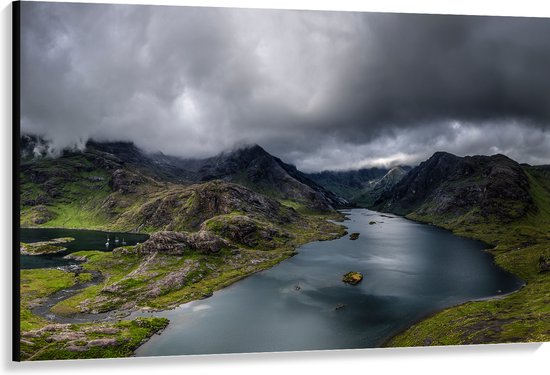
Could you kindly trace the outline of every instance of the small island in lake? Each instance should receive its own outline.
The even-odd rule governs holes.
[[[62,238],[58,238],[47,241],[44,241],[32,243],[28,243],[20,242],[20,253],[24,255],[34,255],[53,254],[61,252],[66,250],[66,248],[58,245],[74,241],[74,238],[70,237],[64,237]]]
[[[361,233],[355,232],[351,234],[350,233],[349,239],[352,240],[357,240],[359,238],[360,234]]]
[[[363,275],[359,272],[353,272],[353,271],[345,274],[342,279],[343,282],[351,285],[355,285],[362,281],[363,279]]]

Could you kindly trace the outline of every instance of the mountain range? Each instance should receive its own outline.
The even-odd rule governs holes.
[[[144,270],[157,252],[166,253],[158,259],[168,271],[157,278],[171,298],[148,296],[151,291],[127,275],[120,283],[113,278],[105,290],[97,290],[84,306],[113,309],[113,297],[120,304],[138,300],[147,305],[154,302],[162,307],[196,298],[196,294],[184,294],[181,284],[173,284],[170,271],[179,272],[178,260],[181,252],[217,264],[201,295],[205,295],[229,282],[270,266],[293,254],[294,249],[307,242],[338,238],[345,234],[345,228],[327,220],[343,218],[335,209],[357,205],[380,211],[394,213],[451,230],[457,234],[481,240],[494,246],[490,251],[498,265],[522,278],[526,284],[521,290],[505,298],[465,304],[442,312],[412,328],[395,339],[389,345],[426,345],[427,337],[434,344],[522,341],[544,341],[548,336],[547,298],[550,279],[550,166],[533,166],[519,163],[503,155],[461,157],[444,152],[437,152],[415,167],[382,168],[305,174],[256,145],[230,151],[205,159],[184,159],[159,153],[148,153],[127,142],[88,142],[84,150],[65,150],[55,158],[49,155],[48,144],[36,136],[24,135],[21,139],[20,196],[21,202],[20,225],[26,227],[55,227],[147,232],[153,234],[143,245],[134,247],[139,257],[114,252],[105,256],[113,261],[105,266],[108,270],[122,260],[134,259]],[[87,311],[80,305],[69,305],[71,311]],[[138,285],[129,292],[121,286]],[[492,330],[486,334],[479,327],[488,327]],[[172,259],[169,254],[180,254]]]
[[[258,145],[247,146],[204,159],[187,159],[156,153],[146,153],[130,142],[105,142],[89,141],[83,151],[66,150],[57,158],[47,157],[47,144],[37,136],[25,135],[21,138],[22,205],[33,208],[23,212],[33,212],[29,224],[41,224],[50,220],[52,215],[48,210],[48,204],[54,201],[70,201],[72,194],[90,190],[81,196],[92,196],[103,190],[99,186],[106,185],[110,191],[121,195],[116,203],[109,203],[117,207],[126,195],[157,191],[161,186],[165,189],[191,189],[195,186],[214,181],[237,185],[299,211],[328,212],[338,208],[358,206],[439,221],[460,217],[475,218],[474,223],[481,217],[502,222],[511,222],[538,210],[530,189],[535,182],[546,178],[549,167],[522,165],[503,155],[459,157],[445,152],[437,152],[427,160],[415,167],[397,166],[389,169],[373,168],[348,171],[328,171],[306,174],[270,154]],[[83,185],[67,189],[70,184]],[[87,179],[84,185],[79,177]]]
[[[466,217],[491,220],[506,223],[515,221],[530,213],[536,213],[538,209],[533,196],[532,187],[539,182],[537,177],[543,181],[549,167],[522,165],[503,155],[459,157],[445,152],[436,152],[433,156],[411,170],[390,189],[384,192],[372,205],[374,209],[406,215],[413,213],[418,217],[429,217],[433,220],[438,221],[461,217]]]

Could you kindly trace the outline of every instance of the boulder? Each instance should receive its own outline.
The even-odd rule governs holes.
[[[359,272],[353,272],[353,271],[345,274],[342,279],[343,282],[348,284],[355,285],[362,281],[363,277],[363,275]]]
[[[351,234],[350,233],[349,239],[352,240],[357,240],[359,238],[360,234],[361,233],[355,232]]]

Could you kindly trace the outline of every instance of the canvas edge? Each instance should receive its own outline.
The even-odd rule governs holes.
[[[12,194],[13,214],[12,223],[12,254],[13,258],[12,283],[12,338],[13,342],[12,347],[12,360],[20,362],[20,258],[19,254],[20,216],[19,172],[20,164],[19,142],[20,132],[20,26],[20,18],[21,4],[19,0],[12,2],[12,91],[12,131]]]

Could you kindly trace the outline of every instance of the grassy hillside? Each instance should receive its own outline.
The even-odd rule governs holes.
[[[104,323],[60,324],[54,324],[32,313],[31,308],[41,300],[46,298],[56,292],[79,283],[85,281],[87,273],[77,274],[56,269],[35,269],[21,271],[21,350],[20,354],[22,360],[72,359],[127,357],[149,337],[166,327],[168,320],[161,318],[143,318]]]
[[[102,281],[94,285],[85,284],[77,293],[53,305],[51,312],[59,316],[72,317],[80,313],[96,314],[104,311],[115,317],[137,308],[166,309],[196,299],[208,297],[215,291],[251,274],[272,266],[293,254],[297,247],[311,241],[332,239],[344,235],[344,227],[327,221],[342,217],[334,210],[319,212],[300,200],[277,200],[240,185],[219,180],[193,184],[186,184],[163,180],[123,161],[108,153],[87,152],[68,154],[60,158],[25,158],[21,167],[21,225],[31,227],[54,227],[94,229],[153,233],[149,240],[137,247],[123,247],[111,252],[87,251],[72,255],[86,261],[80,274],[54,269],[22,270],[21,299],[22,358],[27,360],[42,359],[85,358],[128,356],[142,342],[168,323],[158,319],[63,325],[54,324],[35,314],[33,308],[58,291],[83,283],[85,275],[102,274]],[[142,156],[131,154],[134,159]]]
[[[449,220],[413,213],[407,216],[412,219],[432,223],[449,229],[457,234],[482,240],[495,246],[491,251],[497,264],[522,278],[526,283],[525,287],[511,295],[486,301],[466,303],[460,306],[449,308],[411,327],[388,342],[387,346],[409,346],[446,345],[535,341],[550,341],[550,274],[547,270],[550,263],[550,173],[542,167],[523,167],[529,179],[529,191],[534,203],[534,208],[520,219],[507,223],[499,222],[493,219],[482,220],[475,211]]]

